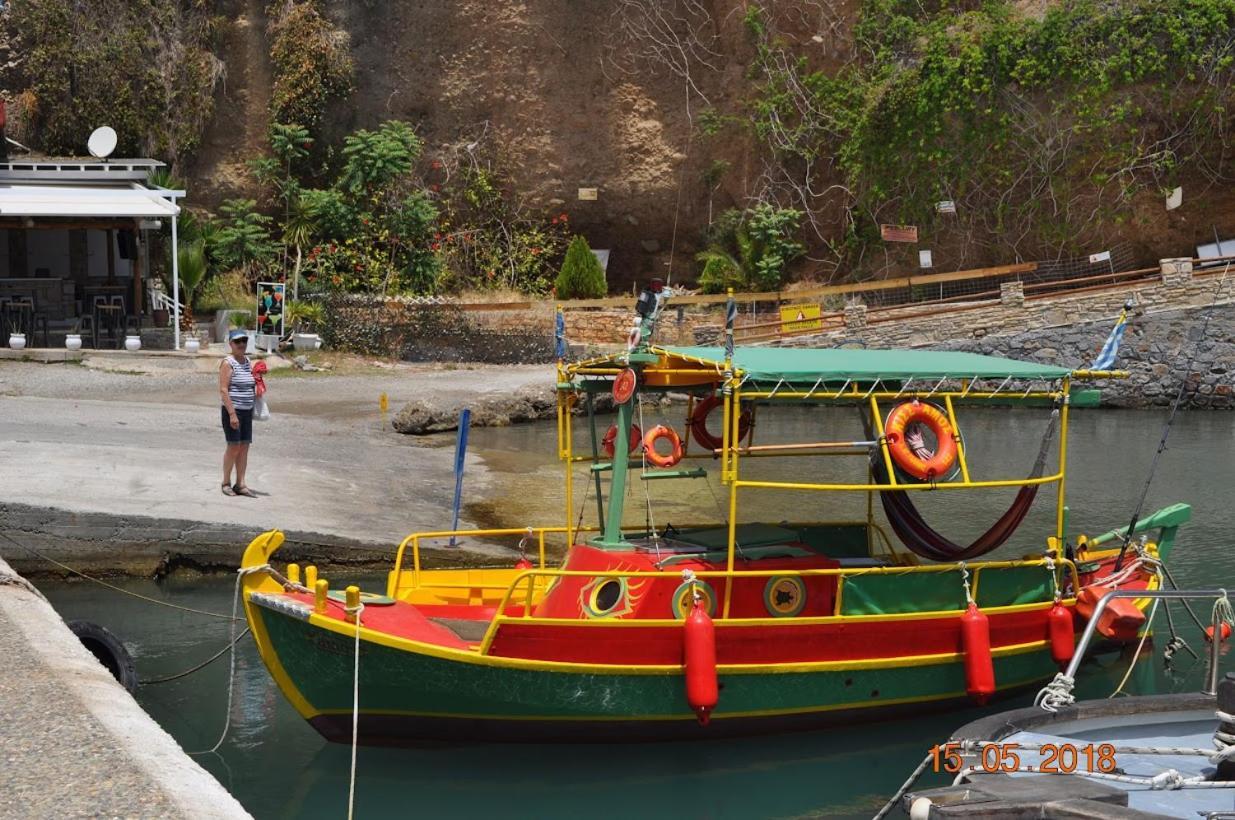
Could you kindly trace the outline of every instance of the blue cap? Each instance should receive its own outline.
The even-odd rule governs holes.
[[[229,341],[234,341],[240,339],[248,340],[248,333],[246,330],[238,329],[234,329],[229,332],[228,337]]]

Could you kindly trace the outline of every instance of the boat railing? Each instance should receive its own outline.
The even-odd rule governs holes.
[[[978,598],[983,571],[1033,567],[1049,571],[1064,569],[1071,581],[1070,590],[1080,589],[1079,575],[1075,563],[1066,559],[1022,559],[975,563],[966,565],[940,564],[909,566],[796,569],[691,571],[690,577],[700,580],[736,580],[746,578],[765,579],[775,577],[833,577],[838,580],[832,615],[773,619],[778,623],[811,621],[831,622],[839,618],[867,618],[867,614],[845,614],[843,610],[844,585],[847,579],[876,575],[930,574],[968,572],[971,595]],[[548,587],[563,578],[636,580],[647,579],[681,578],[685,573],[664,571],[579,571],[548,569],[529,569],[512,579],[496,609],[481,645],[482,654],[487,652],[500,626],[505,623],[520,623],[588,625],[670,626],[682,623],[682,618],[646,619],[593,618],[589,619],[538,616],[533,614],[536,590]],[[946,610],[887,613],[882,617],[897,618],[949,617],[962,615],[964,608]],[[716,625],[749,625],[770,621],[769,617],[732,617],[723,611],[713,617]],[[1028,607],[1049,605],[1051,601],[988,607],[988,613]],[[522,613],[510,615],[521,606]],[[1065,596],[1064,601],[1071,602],[1073,598]]]
[[[1109,592],[1100,599],[1089,620],[1063,677],[1069,681],[1075,680],[1077,672],[1096,633],[1101,616],[1110,603],[1117,599],[1183,600],[1204,599],[1225,599],[1228,591],[1222,589],[1200,590],[1156,589],[1123,590],[1117,589]],[[1210,656],[1208,673],[1203,694],[1216,695],[1220,651],[1225,642],[1220,639],[1222,622],[1219,609],[1215,608],[1212,626],[1214,639],[1210,640]]]
[[[569,538],[578,533],[600,533],[599,526],[543,526],[538,527],[496,528],[416,532],[406,536],[399,544],[388,590],[392,596],[398,593],[406,552],[410,546],[412,553],[413,586],[422,587],[422,566],[420,550],[423,542],[435,539],[454,541],[459,538],[497,538],[518,536],[535,541],[539,570],[546,570],[546,552],[547,536],[564,535]],[[860,521],[786,522],[780,525],[789,528],[832,526],[866,526],[870,535],[868,546],[872,556],[884,556],[899,563],[913,558],[898,552],[881,525],[870,521]],[[465,583],[433,583],[427,585],[442,589],[457,588],[485,588],[485,584]],[[684,531],[724,525],[715,521],[701,524],[684,524],[677,528]],[[494,589],[507,589],[504,583],[488,587]],[[875,546],[882,546],[877,552]]]

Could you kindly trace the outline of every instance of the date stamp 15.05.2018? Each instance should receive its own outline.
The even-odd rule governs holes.
[[[1025,747],[1017,743],[983,743],[971,752],[965,748],[967,744],[957,742],[933,746],[931,750],[933,771],[955,774],[965,770],[984,773],[1035,772],[1053,774],[1069,774],[1079,771],[1113,774],[1116,770],[1116,747],[1110,743],[1096,744],[1047,743],[1034,747]]]

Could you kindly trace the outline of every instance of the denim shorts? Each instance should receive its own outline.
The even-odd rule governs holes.
[[[239,424],[238,429],[232,428],[226,407],[221,407],[221,415],[222,425],[226,440],[230,444],[250,444],[252,440],[253,409],[235,409]]]

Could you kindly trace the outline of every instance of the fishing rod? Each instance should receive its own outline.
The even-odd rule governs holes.
[[[1113,571],[1120,571],[1126,552],[1132,541],[1135,528],[1138,522],[1162,454],[1165,450],[1174,419],[1181,404],[1196,357],[1199,352],[1201,343],[1206,339],[1208,325],[1213,314],[1227,277],[1231,263],[1227,261],[1202,325],[1201,332],[1194,346],[1166,421],[1139,500],[1126,531]]]

